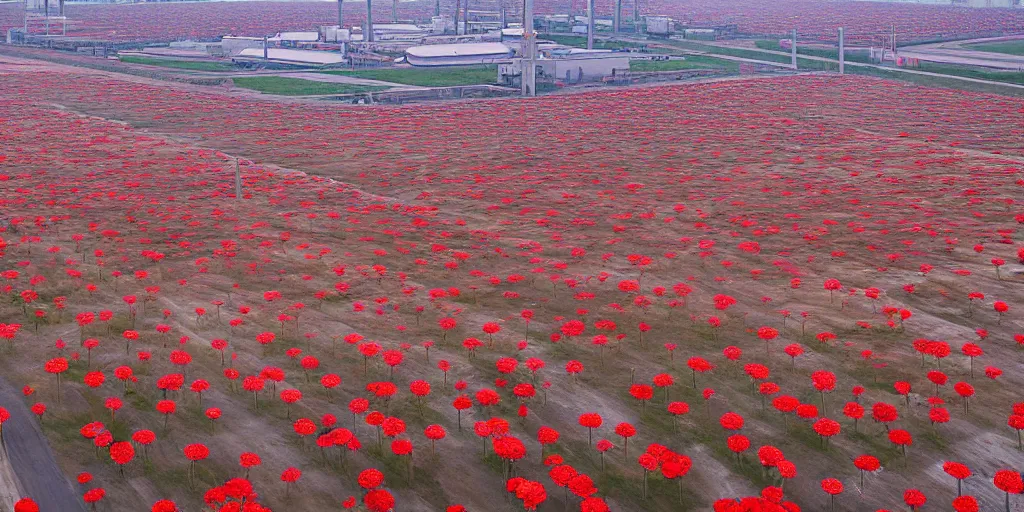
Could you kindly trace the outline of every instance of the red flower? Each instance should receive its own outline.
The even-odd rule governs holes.
[[[30,498],[22,498],[14,504],[14,512],[40,512],[40,509],[36,502]]]
[[[970,477],[972,473],[968,467],[961,463],[950,461],[946,461],[943,465],[943,470],[952,477],[958,480],[962,480]]]
[[[862,455],[853,460],[855,467],[861,471],[872,472],[876,471],[881,467],[879,459],[873,456],[867,455]]]
[[[742,429],[744,424],[744,418],[738,414],[731,412],[727,412],[720,417],[720,424],[723,429],[733,431]]]
[[[102,500],[105,496],[105,490],[102,488],[96,488],[88,491],[83,495],[83,500],[87,503],[93,504]]]
[[[737,434],[730,436],[727,440],[727,447],[735,453],[739,454],[749,449],[751,444],[748,438],[742,435]]]
[[[135,452],[134,448],[130,442],[120,441],[122,442],[116,442],[110,445],[109,450],[111,459],[118,465],[124,465],[129,463],[134,458]]]
[[[959,496],[952,501],[952,505],[955,512],[979,512],[980,509],[977,501],[973,496]]]
[[[556,443],[559,439],[560,435],[558,431],[552,428],[545,426],[539,428],[537,435],[538,442],[543,445],[552,444]]]
[[[368,490],[377,488],[384,482],[384,474],[378,470],[373,468],[368,469],[364,470],[358,475],[357,480],[358,484],[363,488]]]
[[[210,451],[204,444],[190,444],[185,447],[183,451],[186,457],[187,458],[192,461],[200,461],[206,459],[209,455]]]
[[[904,500],[907,505],[916,510],[916,508],[922,506],[926,503],[927,499],[925,495],[918,490],[914,489],[910,489],[905,491],[904,496]]]
[[[394,508],[395,500],[391,493],[385,490],[376,489],[370,491],[364,496],[363,501],[370,512],[388,512]]]
[[[843,493],[843,484],[839,480],[832,478],[826,478],[821,481],[821,486],[823,490],[828,494],[834,496]]]
[[[994,486],[1008,494],[1021,494],[1024,490],[1024,482],[1022,479],[1021,473],[1009,470],[998,470],[995,474],[993,480]]]
[[[578,421],[580,425],[590,429],[598,428],[602,425],[603,421],[600,415],[595,413],[585,413],[580,416]]]

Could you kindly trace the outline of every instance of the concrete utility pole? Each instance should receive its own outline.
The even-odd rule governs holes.
[[[845,69],[845,52],[844,31],[844,27],[839,27],[838,32],[839,73],[844,75]]]
[[[587,49],[593,49],[594,40],[595,20],[594,18],[595,14],[595,8],[594,4],[595,0],[588,0],[587,4],[588,8],[587,13],[588,18],[587,35]]]
[[[463,34],[469,34],[469,0],[465,0],[464,11],[464,27]]]
[[[342,0],[338,0],[338,28],[341,29],[343,28],[343,4]]]
[[[797,33],[796,29],[793,29],[791,39],[791,64],[793,69],[796,70],[798,69],[797,53]]]
[[[892,50],[894,62],[896,57],[897,50],[896,33],[896,29],[895,25],[892,25]]]
[[[236,156],[235,161],[235,196],[236,202],[241,201],[242,195],[242,185],[239,164],[238,158]]]
[[[535,96],[536,92],[536,85],[535,66],[534,62],[536,46],[536,39],[534,30],[533,15],[534,7],[533,0],[525,0],[523,24],[524,31],[523,38],[523,53],[521,77],[522,93],[525,96]]]
[[[460,0],[456,0],[454,19],[454,23],[455,35],[459,35],[459,22],[461,6]]]
[[[263,42],[263,58],[264,60],[268,60],[268,37],[264,35]]]
[[[364,38],[364,41],[369,42],[373,42],[374,38],[372,16],[372,0],[367,0],[367,13],[366,30]]]
[[[398,15],[397,11],[398,5],[398,0],[393,0],[392,11],[392,23],[397,23],[398,21]]]
[[[620,32],[621,14],[622,4],[622,0],[615,0],[614,4],[613,27],[613,31],[616,35]]]
[[[506,19],[506,9],[502,8],[500,12],[500,24],[502,29],[503,29],[507,28]]]

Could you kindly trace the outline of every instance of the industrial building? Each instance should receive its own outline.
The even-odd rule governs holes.
[[[564,48],[540,51],[540,57],[534,61],[537,83],[547,83],[577,84],[603,81],[607,78],[628,73],[630,58],[628,53],[603,50],[568,49]],[[523,60],[518,58],[498,65],[498,83],[509,86],[519,86],[522,73]]]
[[[485,64],[503,62],[512,58],[514,53],[513,49],[501,43],[484,42],[482,43],[448,44],[416,46],[406,50],[406,60],[410,65],[423,67],[470,65]]]
[[[341,52],[335,52],[291,49],[285,48],[245,48],[232,58],[233,62],[243,64],[264,64],[268,63],[287,66],[319,67],[342,66],[348,64],[345,54]]]

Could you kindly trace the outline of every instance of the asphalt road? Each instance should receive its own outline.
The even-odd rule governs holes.
[[[39,503],[41,512],[85,512],[85,507],[72,483],[60,469],[55,460],[54,455],[19,390],[12,386],[0,375],[0,405],[7,409],[11,417],[4,425],[3,432],[6,451],[4,457],[13,469],[19,481],[22,493]]]

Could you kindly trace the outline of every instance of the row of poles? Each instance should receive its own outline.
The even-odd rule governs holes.
[[[463,12],[462,16],[468,28],[469,8],[469,0],[464,0],[466,4],[462,5],[462,0],[456,0],[456,4],[454,22],[457,35],[459,28],[460,12]],[[593,49],[594,15],[595,9],[593,0],[587,0],[588,28],[588,49]],[[613,22],[613,32],[619,33],[621,24],[621,18],[622,0],[615,0],[615,6]],[[371,43],[374,39],[372,28],[372,0],[367,0],[367,41]],[[337,4],[338,14],[338,26],[343,28],[343,0],[338,0]],[[399,0],[393,0],[392,9],[392,23],[398,23],[397,9]],[[639,17],[638,4],[634,1],[634,22],[638,23]],[[436,0],[435,7],[435,15],[440,16],[440,0]],[[526,26],[525,20],[531,18],[524,15],[524,27]],[[502,19],[504,22],[504,9],[502,9]],[[524,1],[524,14],[526,10],[525,0]]]
[[[843,27],[838,27],[838,51],[839,71],[840,75],[845,73],[845,32]],[[797,43],[797,30],[793,28],[791,35],[791,66],[794,70],[798,70]],[[895,49],[895,34],[893,38]]]

